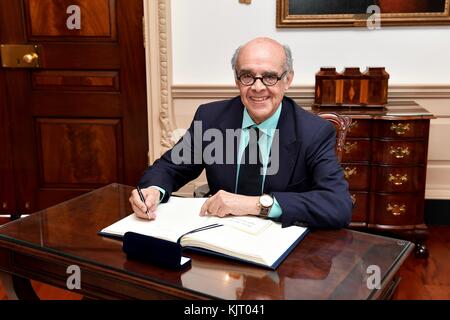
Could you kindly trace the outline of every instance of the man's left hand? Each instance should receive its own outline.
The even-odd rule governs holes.
[[[213,196],[208,199],[204,204],[201,209],[200,215],[203,216],[209,215],[223,217],[230,215],[240,216],[247,215],[258,215],[259,213],[258,202],[259,204],[259,196],[247,196],[231,193],[221,190]]]

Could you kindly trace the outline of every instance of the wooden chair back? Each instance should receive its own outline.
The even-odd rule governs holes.
[[[316,114],[317,115],[331,122],[335,126],[336,132],[336,154],[339,162],[341,162],[344,150],[345,143],[346,137],[352,121],[351,117],[346,115],[342,115],[332,112],[321,112]]]

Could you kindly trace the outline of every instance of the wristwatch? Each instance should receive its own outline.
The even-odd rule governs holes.
[[[260,208],[259,216],[264,217],[268,217],[270,210],[272,207],[274,203],[274,201],[273,197],[267,194],[264,194],[259,197],[258,207]]]

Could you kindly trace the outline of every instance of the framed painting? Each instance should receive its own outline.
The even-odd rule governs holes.
[[[380,26],[406,26],[429,25],[441,25],[450,24],[449,0],[277,0],[277,27],[281,28],[304,27],[364,27],[368,25],[368,21],[373,19],[376,15]]]

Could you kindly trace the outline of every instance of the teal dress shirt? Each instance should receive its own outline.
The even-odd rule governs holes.
[[[237,189],[240,166],[240,162],[242,158],[242,155],[249,142],[249,128],[253,127],[257,127],[260,131],[262,133],[258,143],[260,150],[262,159],[261,160],[264,172],[261,193],[263,192],[265,180],[273,138],[275,134],[279,118],[281,114],[282,106],[281,103],[276,112],[268,119],[258,125],[254,122],[248,113],[247,109],[245,107],[242,122],[242,130],[238,152],[238,161],[235,191],[235,193]],[[274,197],[274,203],[269,213],[269,218],[277,218],[282,215],[282,210],[277,200]],[[150,186],[158,189],[161,193],[160,200],[164,198],[165,190],[157,186]]]
[[[258,128],[261,132],[261,136],[258,143],[261,154],[261,160],[263,167],[263,173],[264,171],[261,194],[263,193],[264,185],[269,159],[270,151],[280,115],[281,115],[282,106],[280,103],[280,106],[272,116],[261,123],[257,125],[252,119],[248,113],[247,109],[245,107],[242,122],[242,130],[238,152],[238,163],[236,180],[235,193],[237,189],[240,167],[240,163],[243,154],[249,142],[249,128],[254,127]],[[282,215],[282,210],[277,200],[274,197],[274,203],[269,213],[269,218],[277,218]]]

